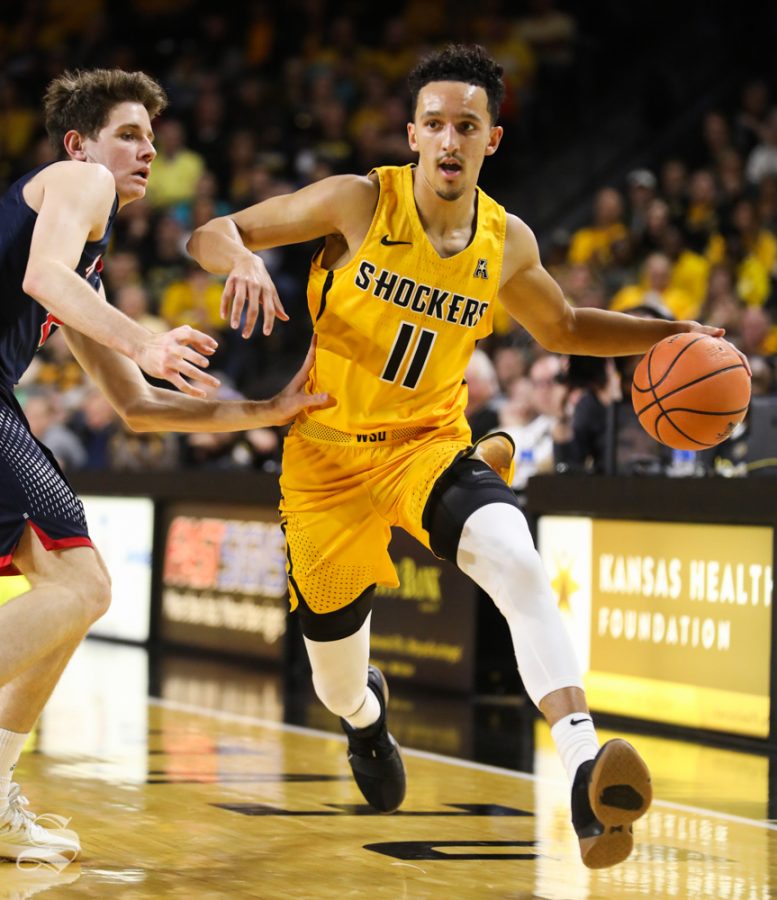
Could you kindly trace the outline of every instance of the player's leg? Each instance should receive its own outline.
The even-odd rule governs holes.
[[[4,650],[0,658],[0,687],[16,678],[29,667],[68,644],[76,646],[88,629],[106,611],[110,597],[110,582],[104,566],[92,547],[76,547],[59,551],[46,551],[31,526],[27,526],[13,555],[14,566],[30,580],[31,589],[13,599],[0,609],[0,630]]]
[[[585,863],[591,867],[611,865],[625,858],[632,848],[631,822],[645,812],[651,800],[649,773],[637,753],[626,741],[611,741],[600,749],[585,697],[575,652],[565,628],[526,521],[511,490],[479,458],[458,459],[436,482],[424,511],[423,521],[433,552],[454,562],[490,595],[507,620],[525,689],[547,720],[572,785],[573,818]]]
[[[399,806],[405,793],[404,770],[398,748],[387,729],[386,712],[388,693],[382,674],[368,663],[372,590],[376,583],[398,584],[387,550],[391,528],[377,515],[366,486],[372,470],[373,453],[361,447],[331,446],[295,436],[293,430],[284,447],[281,512],[287,544],[287,565],[292,608],[297,610],[311,667],[314,688],[322,703],[339,718],[348,739],[348,757],[356,781],[369,804],[381,812],[391,812]],[[338,486],[329,492],[324,486],[331,482]]]
[[[40,828],[24,806],[25,800],[11,780],[23,746],[69,659],[90,626],[108,607],[111,582],[104,564],[94,548],[78,547],[60,551],[46,551],[32,528],[27,527],[14,555],[14,564],[30,580],[31,590],[11,602],[27,612],[18,625],[26,630],[29,650],[25,657],[20,654],[18,673],[0,687],[0,856],[51,861],[62,854],[71,861],[79,851],[77,836],[71,832],[64,834]],[[56,624],[62,622],[61,605],[70,617],[56,633],[50,624],[41,629],[41,617],[48,618]],[[52,649],[40,653],[35,642],[36,637]],[[0,626],[5,610],[0,610]]]
[[[312,671],[314,688],[318,697],[329,710],[340,717],[341,725],[348,739],[348,758],[356,782],[368,803],[379,812],[389,813],[398,809],[404,798],[406,787],[404,767],[397,743],[388,730],[387,720],[388,688],[384,677],[377,667],[369,665],[369,646],[372,588],[368,588],[357,600],[340,610],[316,615],[302,599],[297,610]]]

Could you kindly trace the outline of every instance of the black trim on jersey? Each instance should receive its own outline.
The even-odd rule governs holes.
[[[332,285],[334,278],[334,270],[328,270],[326,278],[321,295],[320,307],[315,321],[318,322],[324,312],[326,304],[326,297]]]
[[[429,533],[431,550],[439,557],[456,563],[459,543],[465,522],[476,510],[493,503],[505,503],[520,509],[515,493],[486,463],[468,456],[469,451],[463,451],[436,481],[425,506],[422,516],[422,526]]]
[[[366,620],[372,609],[372,598],[376,584],[371,584],[354,600],[346,606],[328,613],[316,613],[311,610],[295,586],[299,602],[297,609],[302,633],[307,639],[320,642],[329,642],[344,639],[358,632]]]

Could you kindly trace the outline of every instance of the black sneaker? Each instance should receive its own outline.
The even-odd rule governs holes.
[[[652,791],[649,770],[635,749],[625,740],[615,739],[607,742],[601,747],[596,757],[581,764],[577,771],[571,793],[572,821],[579,840],[582,860],[586,866],[593,869],[609,867],[625,860],[633,850],[633,836],[631,823],[646,812],[652,800]]]
[[[387,730],[386,711],[389,695],[387,683],[381,671],[373,666],[368,666],[368,686],[377,696],[381,710],[379,719],[371,725],[360,729],[351,727],[344,719],[340,720],[348,739],[348,758],[356,782],[369,805],[379,812],[388,813],[396,811],[404,799],[406,787],[405,773],[397,742]]]

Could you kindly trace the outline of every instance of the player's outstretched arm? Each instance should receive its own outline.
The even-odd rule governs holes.
[[[66,326],[62,331],[72,352],[82,367],[103,392],[113,407],[131,429],[138,432],[149,431],[209,432],[239,431],[285,424],[293,420],[298,413],[305,410],[331,406],[334,401],[326,394],[305,394],[305,385],[314,360],[315,345],[312,343],[303,365],[286,387],[274,397],[265,401],[221,401],[214,398],[198,398],[150,385],[143,377],[138,367],[125,357]]]
[[[506,272],[499,298],[509,313],[546,349],[558,353],[600,356],[636,355],[647,351],[658,341],[672,334],[693,331],[720,337],[725,330],[689,321],[667,321],[641,318],[618,312],[588,308],[575,309],[566,300],[558,284],[542,266],[536,241],[530,229],[516,217],[509,215],[504,263],[512,269]]]
[[[185,392],[197,396],[204,396],[204,388],[216,386],[218,382],[202,369],[208,365],[207,357],[216,347],[215,339],[188,327],[176,329],[163,335],[155,335],[104,301],[75,270],[86,242],[100,238],[104,232],[115,196],[115,182],[110,172],[100,164],[66,161],[51,166],[37,177],[43,179],[42,196],[34,229],[23,286],[24,291],[60,321],[134,361],[151,376],[166,379]]]
[[[252,333],[261,308],[263,312],[263,334],[270,334],[276,318],[289,320],[274,285],[262,260],[253,251],[312,240],[344,231],[348,222],[370,221],[378,193],[373,180],[359,176],[343,175],[324,179],[293,193],[274,197],[229,216],[214,219],[194,231],[187,245],[188,252],[206,271],[227,277],[221,300],[221,316],[234,328],[238,328],[245,308],[246,316],[242,335],[247,338]]]

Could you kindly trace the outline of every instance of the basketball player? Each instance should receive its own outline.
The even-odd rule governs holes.
[[[482,457],[496,460],[505,438],[489,439],[473,449],[464,411],[467,395],[462,376],[477,341],[490,333],[495,303],[499,303],[549,351],[602,356],[643,353],[668,334],[689,331],[718,335],[723,331],[694,323],[649,320],[593,309],[572,309],[541,264],[533,232],[477,188],[480,165],[498,149],[503,131],[496,121],[503,94],[501,68],[480,47],[452,46],[420,62],[409,78],[413,119],[408,125],[409,145],[419,155],[416,166],[378,168],[365,176],[335,176],[207,224],[194,233],[188,249],[206,270],[228,276],[221,310],[236,325],[246,304],[264,303],[266,329],[282,306],[256,250],[323,237],[309,274],[308,302],[318,341],[309,387],[337,398],[333,407],[300,414],[283,447],[281,516],[287,542],[291,605],[298,610],[318,697],[343,723],[353,775],[369,805],[385,813],[399,808],[406,790],[403,763],[386,723],[387,687],[381,672],[368,665],[372,593],[376,584],[399,584],[387,551],[391,526],[401,526],[439,556],[458,565],[491,596],[508,621],[525,688],[547,720],[572,785],[572,818],[586,866],[602,868],[626,859],[632,848],[631,822],[646,812],[652,796],[648,769],[632,746],[621,739],[598,745],[575,656],[525,520],[512,491]]]
[[[314,353],[286,389],[270,401],[220,403],[204,399],[203,387],[219,383],[203,370],[217,343],[210,337],[185,326],[161,335],[151,333],[106,303],[99,274],[116,210],[144,195],[154,154],[150,120],[165,106],[165,95],[157,83],[142,73],[97,70],[64,75],[52,81],[45,95],[46,124],[52,139],[67,158],[34,170],[17,181],[0,200],[0,290],[4,304],[0,325],[0,574],[24,573],[32,588],[0,609],[0,858],[71,861],[80,850],[76,834],[39,827],[11,777],[24,744],[68,660],[92,623],[104,613],[109,602],[109,578],[103,562],[89,539],[83,509],[49,451],[33,438],[12,389],[54,327],[60,325],[74,354],[129,425],[137,430],[217,431],[245,429],[289,422],[300,409],[328,401],[303,393]],[[140,370],[168,380],[184,393],[149,386]]]

